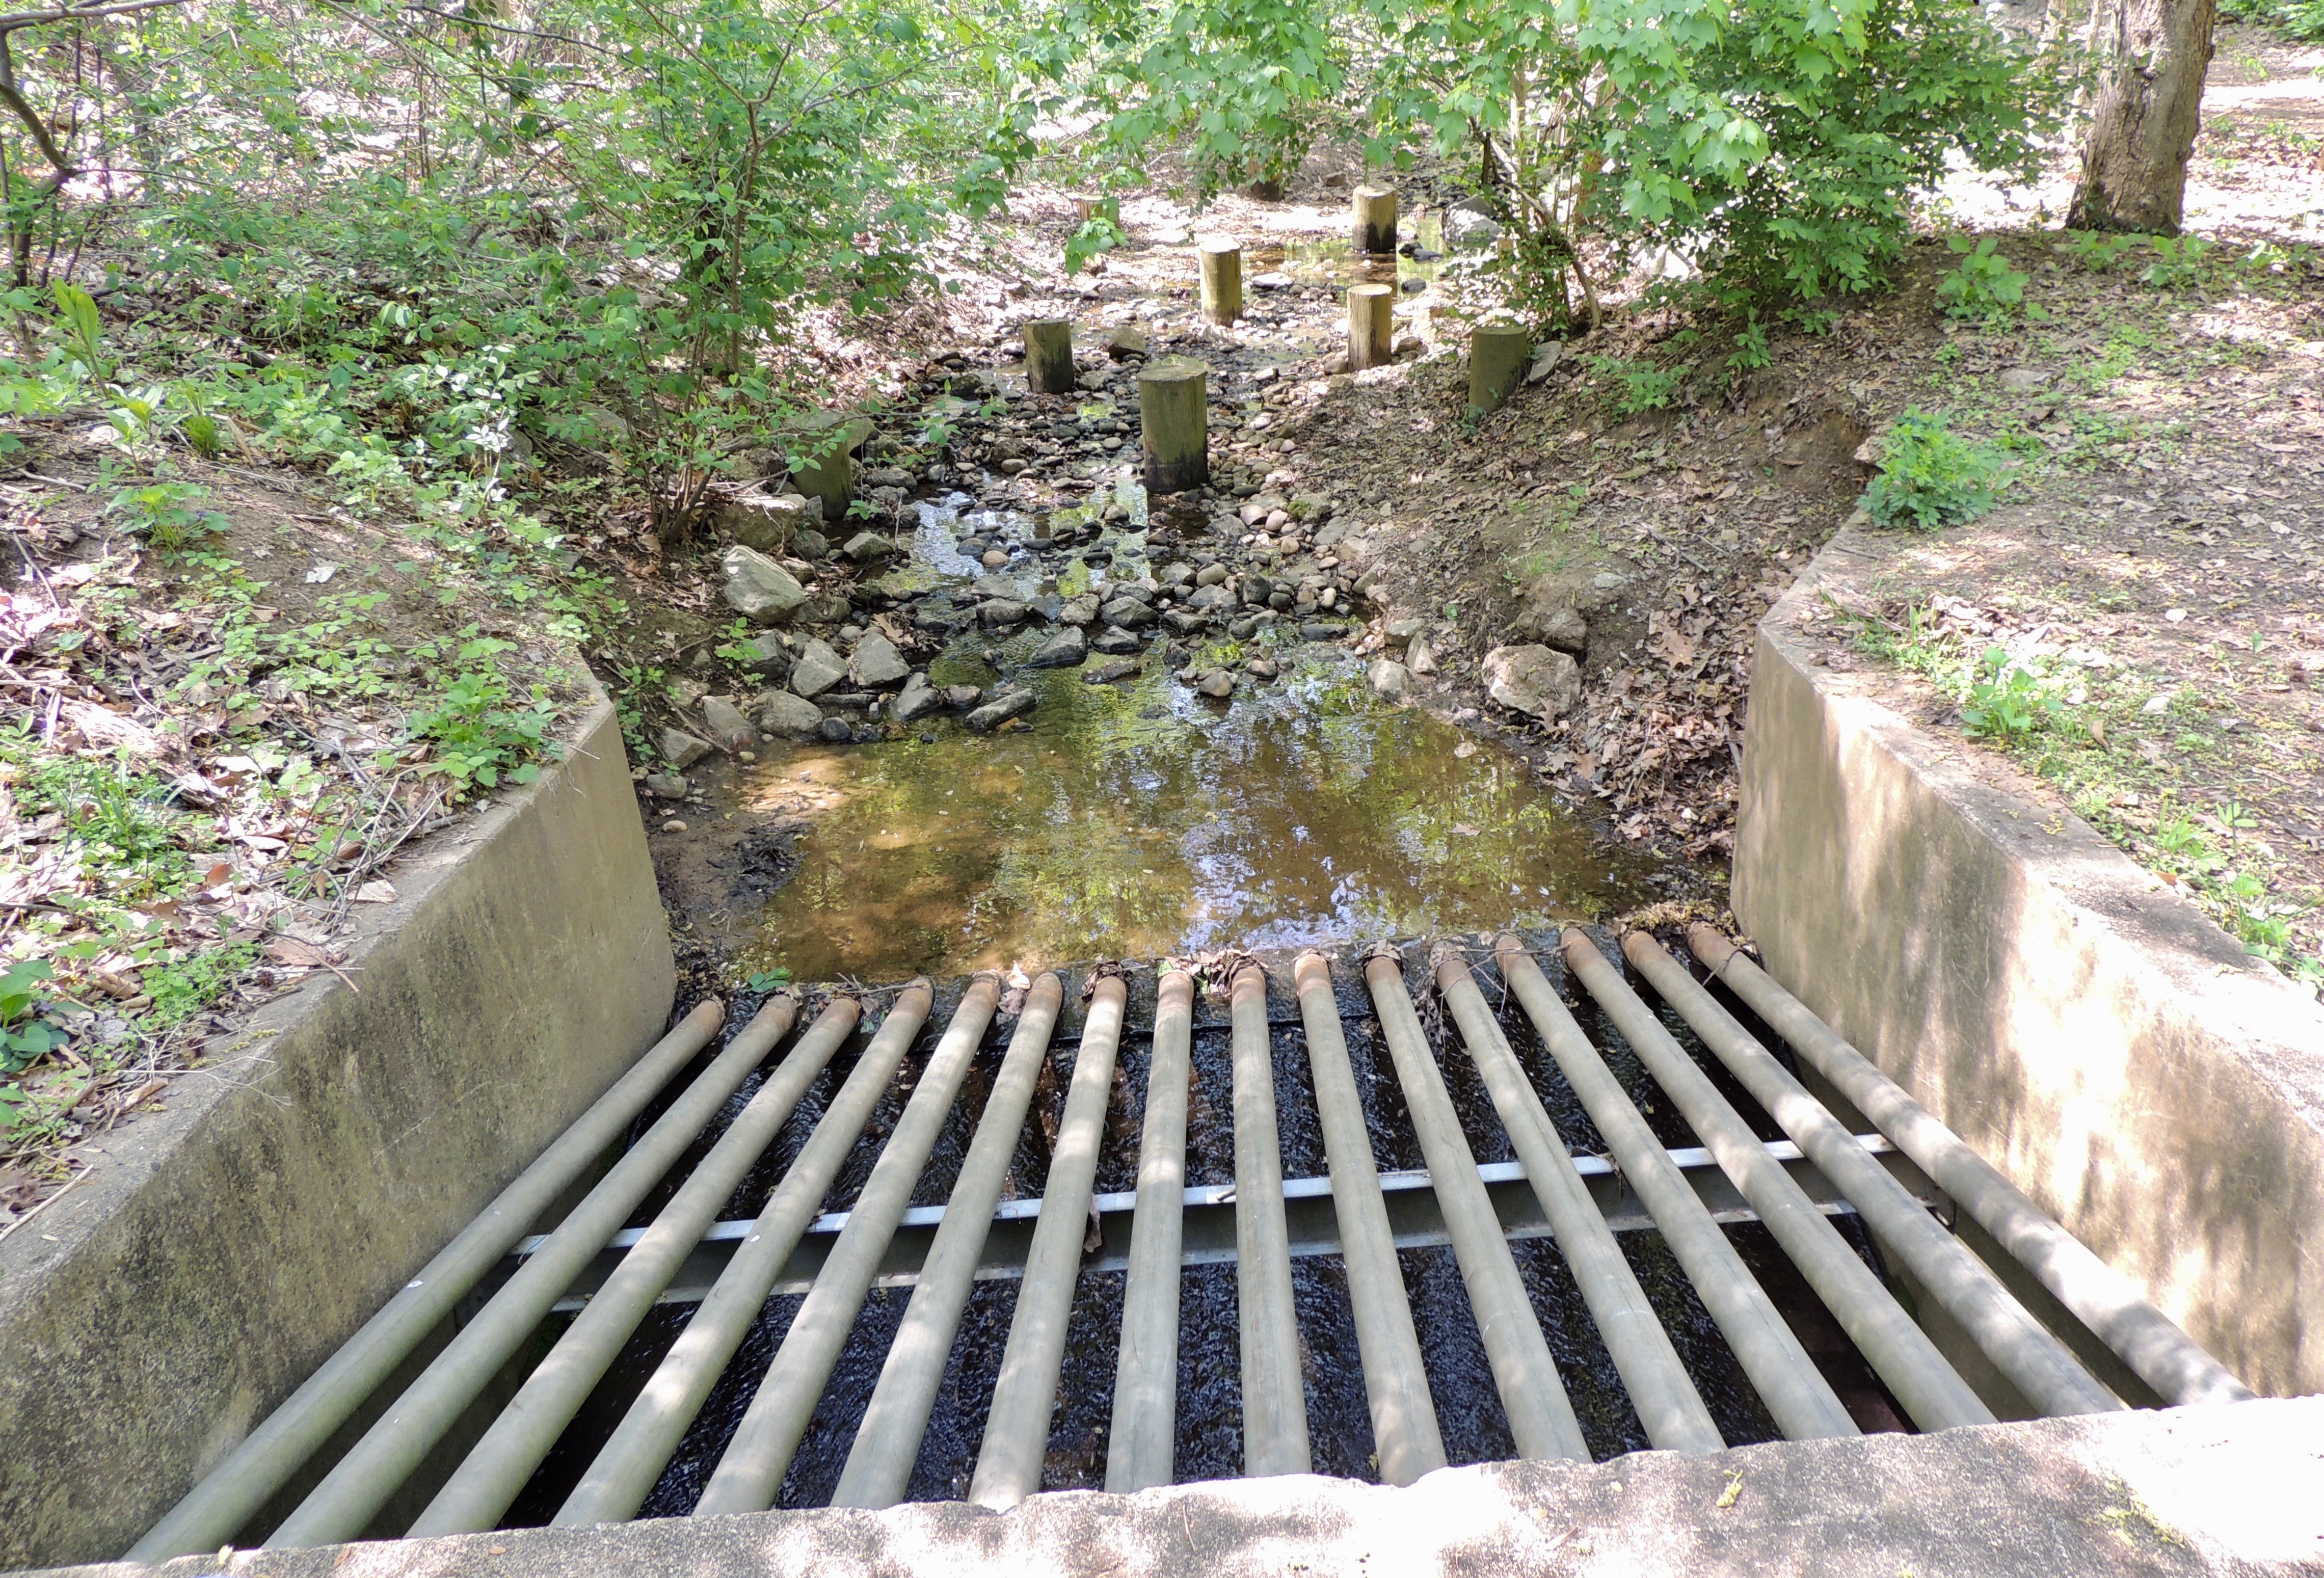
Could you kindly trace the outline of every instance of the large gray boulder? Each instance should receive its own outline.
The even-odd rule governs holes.
[[[831,689],[847,677],[846,666],[826,642],[816,639],[807,641],[791,670],[791,689],[798,696],[810,699]]]
[[[823,721],[823,714],[809,701],[788,691],[769,691],[760,698],[759,725],[766,734],[789,739],[807,739],[816,735]]]
[[[1123,595],[1105,604],[1099,611],[1102,618],[1111,626],[1132,630],[1152,625],[1157,618],[1154,611],[1147,603]]]
[[[752,493],[728,499],[719,505],[715,517],[717,527],[733,540],[765,554],[791,549],[806,531],[820,524],[823,518],[821,502],[797,495],[773,495]]]
[[[1573,657],[1540,644],[1497,647],[1486,655],[1480,673],[1489,698],[1499,705],[1547,722],[1565,713],[1578,700],[1581,688],[1581,671]]]
[[[729,606],[745,618],[759,623],[774,623],[789,617],[807,601],[807,593],[796,579],[765,554],[740,544],[727,549],[720,562],[724,579],[722,594]]]
[[[901,684],[911,672],[909,666],[891,641],[877,632],[864,636],[855,646],[849,663],[849,677],[859,688],[883,690]]]
[[[1066,626],[1054,635],[1026,660],[1028,668],[1056,668],[1079,666],[1089,651],[1081,629]]]
[[[970,730],[980,733],[990,732],[1002,723],[1033,710],[1038,699],[1030,690],[1015,690],[991,701],[970,714],[964,721]]]
[[[892,705],[891,715],[897,721],[910,722],[937,710],[945,705],[944,695],[932,687],[925,673],[915,672],[908,678]]]

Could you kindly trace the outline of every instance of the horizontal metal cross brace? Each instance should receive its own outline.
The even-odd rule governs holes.
[[[1231,1263],[1235,1258],[1234,1185],[1194,1186],[1184,1190],[1183,1264]],[[1450,1242],[1428,1172],[1410,1169],[1379,1175],[1395,1242],[1400,1250],[1443,1246]],[[1286,1180],[1283,1189],[1293,1257],[1335,1254],[1341,1250],[1328,1177]],[[1005,1202],[996,1208],[976,1273],[980,1280],[1020,1277],[1042,1202],[1033,1198]],[[1512,1241],[1553,1236],[1520,1162],[1481,1164],[1479,1170],[1507,1236]],[[695,1304],[704,1298],[752,1223],[735,1219],[710,1226],[658,1301]],[[1656,1225],[1609,1159],[1584,1154],[1572,1162],[1613,1231],[1648,1231]],[[933,1204],[907,1211],[882,1261],[878,1281],[882,1287],[912,1286],[945,1209]],[[1667,1152],[1719,1223],[1735,1223],[1757,1220],[1705,1148],[1685,1148]],[[1084,1270],[1124,1271],[1134,1225],[1135,1194],[1127,1192],[1095,1195],[1093,1214],[1098,1246],[1084,1263]],[[818,1217],[787,1262],[774,1293],[805,1294],[849,1217],[842,1211]],[[1852,1207],[1793,1143],[1777,1140],[1766,1147],[1825,1214],[1851,1214]],[[555,1307],[559,1313],[578,1311],[643,1232],[628,1228],[613,1238]],[[1943,1196],[1920,1169],[1880,1135],[1858,1135],[1858,1141],[1925,1204],[1939,1205]],[[504,1265],[508,1272],[546,1240],[538,1235],[522,1241]]]

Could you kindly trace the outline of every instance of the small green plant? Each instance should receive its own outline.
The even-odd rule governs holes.
[[[542,690],[535,688],[529,705],[512,706],[508,683],[488,667],[470,667],[451,682],[439,706],[413,715],[410,724],[413,737],[431,743],[431,768],[452,780],[456,797],[475,786],[491,789],[503,782],[527,784],[538,778],[539,760],[558,754],[547,734],[558,713]],[[472,641],[460,650],[461,662],[480,664],[503,642]]]
[[[1930,531],[1975,519],[1993,507],[2006,464],[1996,451],[1951,431],[1941,416],[1911,409],[1901,417],[1883,435],[1881,469],[1859,500],[1859,506],[1878,524]]]
[[[752,644],[752,627],[747,620],[738,619],[730,623],[724,632],[724,639],[714,650],[714,656],[734,666],[745,666],[759,659],[761,655]]]
[[[788,985],[793,978],[793,973],[787,967],[777,967],[770,970],[754,972],[746,978],[745,984],[749,991],[758,993],[770,992]]]
[[[207,490],[196,484],[167,480],[152,480],[120,488],[112,495],[108,512],[122,520],[126,530],[142,536],[162,552],[184,551],[203,538],[226,531],[231,523],[222,512],[199,507],[208,498]]]
[[[1067,275],[1079,274],[1094,258],[1127,245],[1129,239],[1117,217],[1101,209],[1084,223],[1065,245],[1065,263]]]
[[[2012,658],[2002,647],[1994,646],[1984,653],[1961,708],[1963,730],[1971,736],[2005,744],[2028,736],[2056,723],[2063,711],[2062,704],[2048,679],[2027,663]]]
[[[2209,255],[2215,251],[2218,245],[2196,235],[2174,236],[2155,236],[2150,239],[2154,260],[2138,277],[2142,282],[2159,289],[2176,291],[2191,289],[2199,285],[2205,272]]]
[[[1623,417],[1636,416],[1650,410],[1668,410],[1684,379],[1693,370],[1692,363],[1682,363],[1667,369],[1622,357],[1597,355],[1591,359],[1591,370],[1600,377],[1610,378],[1620,384],[1622,392],[1615,398],[1616,411]]]
[[[255,942],[241,942],[194,952],[183,958],[149,968],[141,977],[141,984],[153,1001],[146,1017],[152,1028],[161,1029],[178,1024],[220,999],[243,976],[257,964],[261,953]]]
[[[2083,231],[2069,233],[2061,246],[2070,257],[2086,270],[2099,272],[2108,272],[2123,263],[2128,255],[2143,248],[2145,237],[2135,235]]]
[[[14,1075],[29,1066],[68,1038],[63,1029],[50,1018],[37,990],[39,983],[52,978],[51,967],[43,960],[32,959],[17,962],[0,974],[0,1073]],[[5,1117],[0,1114],[0,1126],[5,1126]]]
[[[1727,359],[1726,365],[1729,372],[1742,372],[1761,369],[1771,365],[1772,355],[1767,338],[1766,327],[1759,319],[1756,309],[1748,313],[1746,325],[1738,332],[1734,350]]]
[[[2024,290],[2030,278],[1997,252],[1996,240],[1988,235],[1973,245],[1964,237],[1956,235],[1948,240],[1951,251],[1963,256],[1960,264],[1940,281],[1936,293],[1945,313],[1957,320],[1991,323],[2013,318],[2024,306]]]
[[[81,366],[88,377],[100,382],[111,378],[117,363],[105,354],[99,312],[94,298],[83,288],[66,281],[58,281],[51,289],[57,309],[57,320],[64,338],[68,356]]]

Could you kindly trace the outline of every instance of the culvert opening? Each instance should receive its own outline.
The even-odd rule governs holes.
[[[1259,960],[1250,955],[777,996],[719,1039],[715,1009],[700,1006],[130,1554],[143,1560],[231,1543],[279,1545],[724,1511],[963,1498],[1001,1508],[1039,1492],[1305,1472],[1403,1484],[1438,1466],[1523,1457],[1586,1459],[1909,1428],[2250,1394],[1720,938],[1698,933],[1692,968],[1639,933],[1623,944],[1572,931]],[[1948,1228],[1962,1212],[2039,1280],[2048,1328]],[[599,1168],[603,1176],[545,1232],[527,1229]]]

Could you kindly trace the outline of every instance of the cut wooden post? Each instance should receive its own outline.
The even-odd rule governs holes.
[[[1471,412],[1485,413],[1499,409],[1523,379],[1535,347],[1530,332],[1520,326],[1503,324],[1478,325],[1471,332],[1470,382],[1468,405]]]
[[[1365,254],[1386,254],[1395,253],[1397,243],[1397,193],[1394,189],[1369,186],[1359,187],[1352,195],[1353,240],[1356,250]]]
[[[1239,243],[1231,237],[1213,235],[1197,238],[1201,281],[1201,303],[1204,316],[1213,324],[1231,325],[1239,320],[1242,311],[1241,256]]]
[[[1074,210],[1077,219],[1085,223],[1097,215],[1103,201],[1102,197],[1095,194],[1074,194],[1068,198]]]
[[[1383,365],[1390,361],[1394,288],[1387,285],[1369,284],[1351,287],[1347,293],[1348,322],[1348,361],[1351,371]]]
[[[803,494],[822,500],[825,521],[841,521],[854,496],[856,475],[855,450],[872,435],[873,426],[867,418],[826,411],[807,420],[797,445],[806,457],[792,466],[792,479]]]
[[[1072,333],[1073,325],[1070,319],[1030,320],[1022,326],[1029,386],[1035,393],[1061,394],[1072,392],[1076,386]]]
[[[1209,482],[1207,443],[1207,366],[1190,357],[1167,357],[1149,363],[1139,374],[1145,484],[1150,495],[1171,494],[1204,486]]]

